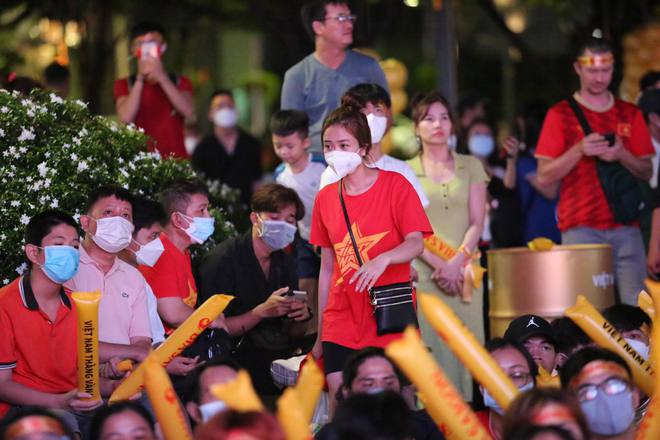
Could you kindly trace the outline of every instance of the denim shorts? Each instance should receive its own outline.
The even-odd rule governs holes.
[[[312,245],[307,241],[301,238],[297,241],[296,248],[296,262],[298,277],[299,279],[306,278],[311,278],[318,279],[320,270],[320,263],[321,261],[320,256],[315,253]]]

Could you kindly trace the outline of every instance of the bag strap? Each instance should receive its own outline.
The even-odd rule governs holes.
[[[591,128],[581,108],[578,103],[572,95],[568,99],[568,103],[578,120],[583,131],[586,136],[592,133]]]
[[[363,262],[360,255],[356,241],[354,237],[346,208],[342,193],[343,183],[343,177],[339,182],[338,189],[340,202],[342,207],[344,217],[353,248],[359,265],[362,266]]]

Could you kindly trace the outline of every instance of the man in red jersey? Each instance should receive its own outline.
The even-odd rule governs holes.
[[[163,157],[169,156],[183,158],[188,158],[184,143],[184,121],[194,116],[193,92],[191,83],[188,78],[167,73],[160,59],[166,48],[164,29],[154,23],[143,22],[135,25],[130,33],[132,54],[137,63],[137,73],[127,78],[118,79],[114,85],[114,95],[116,110],[121,121],[134,124],[143,129],[150,138],[149,151],[157,150]]]
[[[587,243],[603,243],[612,245],[614,265],[614,278],[620,300],[625,303],[635,305],[638,293],[642,288],[645,275],[645,252],[638,224],[634,222],[626,224],[618,223],[605,195],[598,176],[597,161],[618,162],[637,178],[646,181],[652,176],[651,158],[654,153],[648,130],[641,112],[637,107],[614,97],[608,89],[612,78],[614,61],[611,47],[603,40],[591,38],[580,46],[574,66],[580,81],[580,89],[572,95],[590,125],[591,133],[585,136],[580,123],[568,100],[563,100],[551,108],[547,113],[537,146],[536,155],[539,161],[538,178],[543,185],[561,184],[558,212],[558,224],[564,244]]]

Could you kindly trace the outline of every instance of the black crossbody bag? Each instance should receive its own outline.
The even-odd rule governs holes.
[[[596,163],[598,178],[616,222],[623,224],[628,224],[638,220],[643,215],[652,208],[653,193],[648,183],[639,179],[618,162],[607,162],[597,158]],[[569,97],[568,103],[576,116],[585,135],[585,137],[593,132],[582,110],[574,97]]]
[[[412,286],[411,282],[405,282],[401,283],[396,283],[383,286],[373,287],[369,290],[370,299],[377,326],[377,334],[380,335],[402,332],[409,324],[418,327],[417,318],[413,303]],[[343,178],[339,183],[339,196],[346,224],[353,248],[359,265],[363,267],[363,262],[356,242],[354,237],[348,215],[342,193],[343,183]]]

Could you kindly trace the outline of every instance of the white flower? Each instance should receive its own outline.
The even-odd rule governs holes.
[[[28,109],[26,113],[27,113],[27,116],[32,117],[36,116],[35,115],[34,109],[33,108],[29,108],[31,109]]]
[[[78,100],[73,101],[78,105],[84,108],[85,108],[87,107],[87,103],[83,102],[83,101],[78,99]]]
[[[32,102],[27,99],[23,99],[22,101],[21,99],[21,104],[26,107],[28,107],[32,106]]]
[[[23,154],[27,153],[28,149],[26,147],[22,146],[20,148],[19,146],[19,150],[18,148],[19,153]]]
[[[62,147],[65,148],[70,148],[71,146],[72,145],[68,143],[64,143]]]
[[[57,199],[53,199],[50,206],[52,207],[50,208],[57,208],[59,207],[59,203]]]
[[[27,225],[29,223],[30,219],[30,217],[25,214],[22,214],[20,220],[21,223],[25,225]]]
[[[9,108],[5,106],[1,106],[3,107],[0,107],[0,113],[7,113],[9,112]]]
[[[22,275],[25,271],[27,268],[27,263],[23,262],[20,266],[16,268],[16,272],[20,275]]]
[[[5,135],[5,134],[4,130],[0,128],[0,137],[4,137]]]
[[[20,202],[18,200],[14,200],[10,202],[10,204],[12,207],[16,207],[20,206]]]
[[[46,162],[41,162],[37,167],[38,172],[41,177],[45,177],[48,172],[48,168]]]
[[[83,127],[80,131],[79,134],[80,137],[83,137],[87,135],[88,133],[87,129]]]
[[[36,137],[35,136],[34,132],[30,130],[23,127],[22,126],[22,131],[19,137],[18,136],[18,141],[32,140]]]
[[[73,141],[76,145],[81,145],[81,139],[77,137],[75,137],[74,136]]]
[[[87,163],[84,161],[82,161],[78,163],[77,171],[80,172],[88,169],[89,168]]]
[[[52,182],[50,178],[48,178],[43,181],[43,187],[45,188],[49,188],[51,184],[51,182]]]
[[[78,159],[78,157],[76,153],[71,153],[70,158],[72,159],[70,160],[77,161]]]
[[[7,174],[8,177],[13,178],[15,175],[16,174],[12,171],[9,171]]]
[[[6,285],[10,283],[10,280],[5,278],[4,280],[3,278],[3,284]]]
[[[51,154],[48,150],[47,152],[44,153],[44,157],[46,158],[50,158]]]
[[[54,93],[52,93],[49,95],[52,103],[56,103],[60,104],[64,102],[64,100],[60,97]]]
[[[73,216],[74,219],[77,223],[80,219],[80,215],[79,213],[75,213]]]

